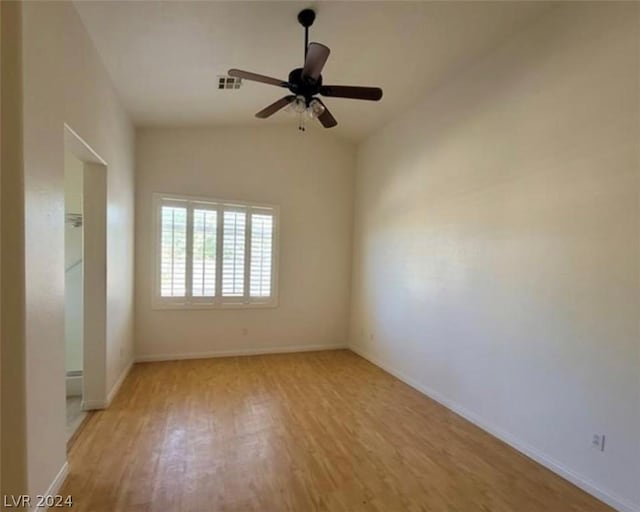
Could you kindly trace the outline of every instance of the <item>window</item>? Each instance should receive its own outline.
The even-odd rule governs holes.
[[[277,207],[273,206],[160,194],[155,194],[154,199],[154,208],[157,221],[155,262],[156,272],[153,300],[155,307],[246,307],[275,306],[277,302],[276,289]]]

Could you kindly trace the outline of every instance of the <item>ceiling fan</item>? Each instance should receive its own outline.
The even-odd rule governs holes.
[[[338,124],[336,120],[321,99],[317,95],[328,97],[346,98],[363,100],[378,101],[382,98],[383,93],[382,89],[375,87],[345,86],[337,85],[323,85],[322,71],[330,53],[330,49],[325,45],[313,42],[308,44],[309,28],[315,20],[315,12],[310,9],[304,9],[298,15],[298,20],[305,30],[305,58],[303,67],[292,70],[287,81],[237,69],[231,69],[227,72],[230,76],[263,83],[289,89],[292,94],[283,97],[254,115],[259,118],[268,118],[283,108],[288,107],[301,114],[306,113],[313,118],[317,118],[325,128],[331,128]],[[304,123],[300,123],[299,129],[304,130]]]

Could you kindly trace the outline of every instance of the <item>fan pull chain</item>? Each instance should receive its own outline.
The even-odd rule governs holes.
[[[299,115],[299,123],[298,130],[302,132],[304,132],[306,131],[305,124],[305,118],[302,112]]]

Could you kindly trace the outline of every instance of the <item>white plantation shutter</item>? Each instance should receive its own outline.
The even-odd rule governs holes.
[[[271,293],[272,267],[273,231],[273,218],[272,214],[254,213],[251,216],[251,248],[250,271],[250,297],[269,297]]]
[[[195,297],[212,297],[216,295],[216,262],[217,240],[217,210],[194,208],[193,213],[192,258],[192,295]]]
[[[245,241],[246,213],[243,211],[225,210],[223,218],[223,251],[222,274],[222,295],[229,297],[242,297],[244,293],[245,261]]]
[[[153,298],[154,307],[188,308],[213,307],[244,307],[275,306],[277,302],[276,256],[278,211],[276,207],[213,200],[183,196],[169,196],[155,194],[154,202],[157,214],[157,230],[156,281]]]
[[[187,234],[187,207],[163,206],[161,212],[161,229],[160,296],[165,297],[184,297],[186,292]]]

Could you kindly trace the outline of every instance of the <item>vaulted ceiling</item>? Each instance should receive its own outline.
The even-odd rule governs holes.
[[[303,30],[295,17],[302,8],[313,7],[318,14],[309,40],[325,43],[332,50],[323,74],[325,84],[374,85],[384,88],[384,98],[378,103],[340,99],[326,99],[327,104],[339,122],[334,133],[357,141],[386,123],[397,113],[408,109],[451,73],[468,64],[525,26],[549,8],[550,4],[538,2],[308,2],[286,1],[172,2],[151,0],[142,2],[91,1],[74,3],[124,102],[136,125],[216,125],[296,122],[292,114],[280,112],[268,120],[255,119],[253,114],[285,94],[285,89],[245,81],[240,90],[218,90],[218,77],[233,66],[286,80],[290,70],[303,64]]]

